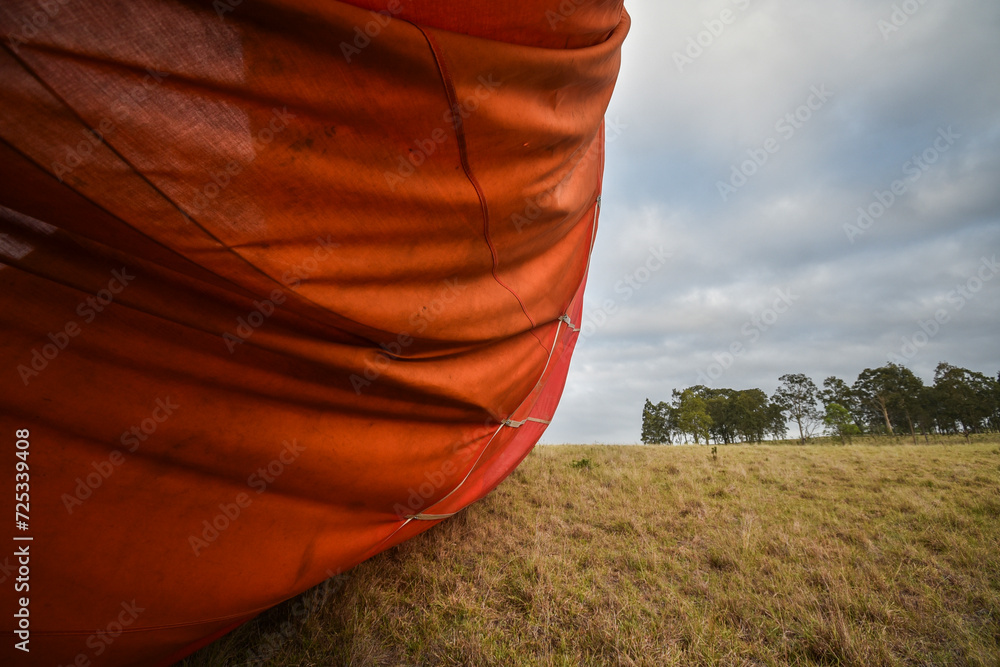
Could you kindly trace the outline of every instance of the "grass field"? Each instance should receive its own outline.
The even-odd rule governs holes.
[[[276,608],[193,656],[184,665],[714,665],[1000,665],[1000,442],[954,440],[954,444],[722,446],[715,461],[708,447],[547,446],[536,448],[517,471],[487,498],[419,537],[358,566],[346,575]]]

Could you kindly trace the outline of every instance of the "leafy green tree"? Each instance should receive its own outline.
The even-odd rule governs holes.
[[[835,376],[830,376],[825,379],[823,383],[823,388],[819,393],[819,397],[823,404],[824,410],[831,404],[835,403],[843,407],[849,411],[855,424],[861,419],[862,413],[859,408],[857,399],[850,385],[843,380]]]
[[[766,421],[767,426],[766,433],[776,440],[782,440],[786,438],[788,429],[783,406],[779,403],[772,401],[767,404]]]
[[[982,431],[995,409],[996,382],[983,374],[941,362],[935,370],[934,394],[939,408],[938,416],[942,426],[947,430],[954,431],[955,425],[959,424],[966,439],[973,433]]]
[[[823,383],[823,388],[819,393],[819,397],[825,406],[836,403],[847,409],[849,403],[853,400],[853,394],[850,386],[843,380],[835,376],[828,376]]]
[[[818,399],[818,390],[812,380],[803,374],[785,374],[779,378],[780,384],[772,398],[774,402],[782,406],[782,410],[797,423],[800,435],[800,442],[804,444],[809,435],[813,423],[822,419],[816,404]]]
[[[673,402],[672,409],[674,413],[678,429],[685,434],[689,434],[693,437],[695,444],[700,444],[700,440],[704,440],[707,445],[709,440],[709,433],[712,423],[705,398],[690,388],[680,392],[673,390]]]
[[[858,400],[865,419],[873,431],[880,431],[883,423],[885,432],[891,436],[896,434],[896,428],[908,428],[916,443],[914,420],[921,412],[922,381],[907,368],[895,363],[890,363],[875,369],[864,369],[855,382],[852,391]]]
[[[745,442],[761,442],[768,432],[769,422],[768,416],[769,402],[766,393],[757,388],[735,392],[733,400],[736,416],[736,431],[739,437]]]
[[[922,386],[916,401],[916,409],[914,415],[914,421],[916,426],[925,438],[925,441],[929,442],[929,433],[934,432],[936,429],[938,407],[935,390],[933,386]]]
[[[991,430],[995,432],[1000,431],[1000,372],[998,372],[996,379],[993,380],[992,405],[991,415],[988,421]]]
[[[804,374],[787,374],[780,377],[781,384],[770,399],[759,389],[738,390],[697,385],[682,391],[672,390],[672,403],[654,403],[647,399],[643,411],[642,441],[646,443],[667,442],[690,435],[696,443],[760,442],[766,437],[783,440],[787,435],[789,419],[797,422],[800,442],[805,442],[821,422],[844,443],[860,432],[895,434],[908,430],[916,444],[918,429],[929,441],[928,434],[935,432],[970,434],[987,430],[1000,430],[1000,374],[995,378],[942,362],[937,368],[934,386],[928,387],[908,368],[895,362],[881,367],[864,369],[852,386],[834,376],[826,377],[821,392]],[[823,412],[817,409],[817,401],[823,402]]]
[[[923,396],[925,388],[921,379],[914,374],[910,369],[899,365],[891,364],[895,376],[896,390],[897,395],[896,403],[902,416],[902,424],[908,427],[914,444],[917,444],[915,429],[915,420],[919,418],[923,408]]]
[[[860,431],[846,407],[834,402],[827,404],[823,420],[831,434],[839,435],[842,445],[851,442],[852,436],[857,435]]]
[[[641,439],[644,444],[667,444],[672,442],[670,423],[670,406],[662,401],[655,405],[650,400],[646,399],[642,417],[642,426]]]
[[[707,411],[712,420],[712,424],[710,428],[710,433],[717,443],[732,444],[736,441],[738,426],[738,416],[734,400],[736,391],[726,388],[707,389],[698,392],[706,401]]]
[[[884,430],[889,436],[894,435],[890,413],[890,409],[895,407],[898,400],[898,389],[896,379],[896,374],[893,369],[894,364],[890,364],[874,369],[866,368],[859,375],[852,388],[853,393],[857,398],[862,408],[865,412],[865,419],[873,430],[880,430],[879,423],[884,423]]]

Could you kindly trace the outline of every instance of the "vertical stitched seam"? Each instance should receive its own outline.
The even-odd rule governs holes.
[[[453,115],[453,125],[456,136],[461,164],[468,180],[474,188],[479,199],[483,218],[483,229],[484,237],[491,254],[492,266],[492,274],[496,282],[511,294],[515,298],[533,330],[537,325],[528,313],[525,305],[519,295],[500,278],[498,271],[498,255],[490,235],[490,220],[489,211],[484,192],[473,173],[468,160],[468,155],[464,129],[464,123],[461,119],[455,120]],[[450,109],[454,109],[457,104],[457,99],[452,79],[444,61],[441,53],[432,37],[419,25],[413,24],[424,36],[430,49],[444,86]]]

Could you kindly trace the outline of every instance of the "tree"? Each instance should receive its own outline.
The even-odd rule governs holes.
[[[960,424],[967,441],[971,433],[981,431],[994,412],[996,391],[995,381],[981,373],[953,366],[943,362],[936,367],[934,389],[940,423],[947,430],[954,431],[955,424]]]
[[[767,425],[766,431],[774,440],[782,440],[786,438],[787,434],[787,421],[784,414],[784,410],[782,405],[773,401],[768,402],[765,421]]]
[[[895,384],[893,380],[893,374],[890,365],[874,369],[866,368],[859,375],[853,386],[853,392],[866,413],[866,420],[873,430],[879,430],[878,425],[880,421],[884,422],[885,430],[889,436],[894,434],[888,410],[895,400]]]
[[[761,389],[738,390],[697,385],[684,390],[673,390],[671,403],[654,404],[647,398],[643,411],[642,441],[646,443],[683,441],[690,435],[696,444],[758,442],[766,438],[785,439],[790,418],[798,424],[800,442],[806,442],[816,427],[825,424],[829,433],[838,435],[843,443],[861,432],[896,434],[908,429],[916,444],[918,430],[927,438],[933,432],[970,434],[989,430],[1000,431],[1000,372],[995,378],[944,363],[938,364],[934,386],[926,386],[910,369],[898,364],[890,363],[877,369],[865,368],[852,386],[834,376],[826,377],[822,392],[803,374],[781,375],[779,386],[770,400]],[[823,411],[817,409],[817,400],[823,403]]]
[[[691,434],[696,444],[700,444],[702,438],[707,445],[709,438],[709,430],[712,424],[712,419],[708,413],[706,400],[692,389],[688,388],[681,392],[674,390],[673,395],[674,399],[672,408],[678,428],[682,433]]]
[[[853,394],[850,386],[843,380],[835,376],[828,376],[823,383],[823,390],[819,391],[819,397],[825,407],[835,402],[847,410],[849,404],[853,399]]]
[[[716,443],[731,444],[736,441],[738,427],[738,416],[734,400],[736,394],[734,390],[726,388],[714,389],[699,387],[691,388],[705,399],[707,411],[712,421],[710,432]]]
[[[862,418],[862,413],[858,405],[858,401],[851,387],[843,380],[834,376],[830,376],[825,379],[823,383],[823,388],[819,393],[819,397],[823,404],[824,410],[830,405],[835,403],[848,410],[856,424]]]
[[[921,379],[914,374],[910,369],[899,365],[891,365],[895,376],[895,384],[897,396],[897,403],[905,419],[904,423],[908,426],[914,445],[917,441],[914,425],[914,420],[919,418],[923,408],[923,397],[925,388]]]
[[[641,439],[644,444],[667,444],[672,442],[670,423],[670,406],[662,401],[654,406],[650,400],[646,399],[642,417],[642,426]]]
[[[761,442],[769,431],[768,414],[769,402],[766,393],[757,388],[735,392],[733,402],[736,415],[736,432],[744,442]]]
[[[893,421],[898,426],[908,426],[915,443],[916,439],[913,423],[914,414],[918,412],[923,384],[910,370],[898,364],[890,363],[875,369],[865,369],[858,377],[852,390],[864,410],[867,421],[873,430],[880,430],[880,422],[884,423],[888,435],[895,435]]]
[[[936,393],[933,386],[922,386],[917,401],[917,408],[914,417],[916,425],[924,436],[926,441],[929,442],[929,433],[936,431],[938,405],[936,397]]]
[[[831,402],[826,407],[825,414],[823,420],[831,434],[835,434],[839,436],[842,444],[847,444],[844,442],[851,442],[852,436],[858,434],[860,431],[854,423],[850,413],[846,408],[836,402]]]
[[[990,426],[990,429],[994,431],[1000,431],[1000,372],[998,372],[995,380],[993,380],[992,404],[991,415],[988,421]]]
[[[808,435],[811,435],[810,428],[813,422],[819,421],[821,417],[816,405],[818,398],[818,390],[812,380],[803,374],[785,374],[779,378],[780,384],[771,400],[781,406],[783,411],[798,424],[800,436],[800,442],[804,444]]]

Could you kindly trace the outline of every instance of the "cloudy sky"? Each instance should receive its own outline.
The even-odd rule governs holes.
[[[806,373],[818,384],[832,374],[853,382],[860,370],[900,359],[928,383],[939,360],[994,375],[1000,370],[1000,271],[994,262],[1000,251],[1000,3],[986,0],[845,0],[834,3],[746,0],[669,3],[636,0],[626,4],[633,20],[616,92],[607,114],[608,140],[602,216],[585,302],[585,325],[559,410],[542,443],[637,443],[644,399],[669,400],[672,389],[695,385],[774,390],[783,373]]]

